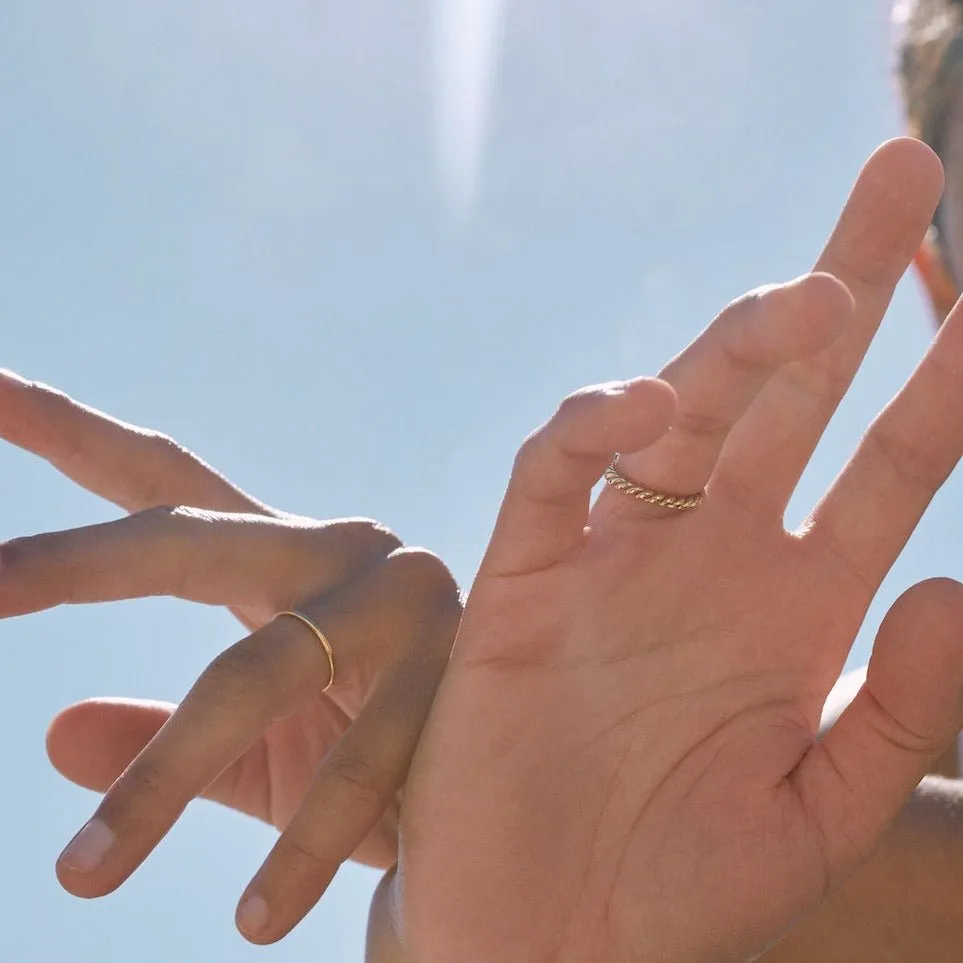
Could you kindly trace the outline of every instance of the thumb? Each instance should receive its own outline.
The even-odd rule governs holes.
[[[829,884],[834,886],[866,859],[919,782],[955,738],[963,721],[963,585],[948,579],[933,579],[912,587],[891,607],[879,630],[863,686],[826,736],[810,750],[791,778],[822,844]]]
[[[46,739],[46,748],[51,764],[67,779],[85,788],[101,793],[106,791],[161,728],[176,709],[173,703],[131,699],[97,698],[83,701],[61,711],[50,724]],[[204,797],[270,823],[266,789],[267,777],[260,744],[256,744],[221,775],[204,793]],[[244,779],[239,778],[239,768],[245,766]]]
[[[592,490],[617,452],[636,452],[650,445],[667,432],[676,409],[675,393],[668,384],[657,379],[641,378],[626,382],[615,382],[581,389],[565,399],[554,416],[522,443],[481,572],[493,576],[519,574],[554,564],[580,544],[587,521]]]
[[[54,767],[69,780],[87,789],[104,792],[163,725],[177,706],[169,703],[100,698],[87,700],[64,709],[53,720],[48,730],[46,741],[47,754]]]

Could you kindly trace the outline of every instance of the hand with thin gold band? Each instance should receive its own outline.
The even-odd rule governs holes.
[[[451,646],[461,609],[457,588],[441,561],[426,551],[407,548],[386,528],[362,518],[322,523],[277,511],[243,493],[195,456],[163,436],[112,419],[42,385],[3,372],[0,376],[0,436],[50,461],[77,482],[134,513],[124,519],[79,529],[16,539],[0,545],[0,619],[58,606],[164,594],[232,608],[252,632],[207,667],[180,706],[136,700],[90,700],[67,709],[54,720],[48,738],[49,755],[61,773],[107,795],[61,857],[56,870],[65,887],[79,896],[100,896],[119,886],[157,844],[193,797],[202,795],[271,823],[283,832],[275,851],[312,859],[328,879],[348,857],[385,868],[396,860],[398,793]],[[15,635],[15,622],[2,631]]]

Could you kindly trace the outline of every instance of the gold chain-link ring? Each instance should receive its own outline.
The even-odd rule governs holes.
[[[276,617],[288,616],[301,622],[310,629],[316,637],[327,657],[329,668],[329,679],[322,692],[328,691],[334,683],[335,677],[335,666],[333,648],[325,635],[312,619],[300,612],[295,610],[279,612]]]
[[[619,491],[649,504],[682,512],[693,510],[701,505],[705,497],[705,490],[689,495],[677,495],[656,491],[635,483],[624,477],[616,468],[617,457],[606,471],[604,477],[606,482]]]

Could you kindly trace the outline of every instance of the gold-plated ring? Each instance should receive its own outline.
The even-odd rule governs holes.
[[[654,490],[631,481],[621,474],[616,467],[618,455],[604,474],[605,481],[614,488],[630,496],[652,505],[684,512],[693,510],[701,505],[705,497],[705,489],[697,493],[686,495],[675,495]]]
[[[322,692],[328,691],[334,683],[335,677],[335,665],[333,649],[326,636],[310,617],[299,611],[291,610],[278,613],[276,617],[287,616],[298,620],[308,627],[316,637],[326,655],[329,667],[329,679]]]

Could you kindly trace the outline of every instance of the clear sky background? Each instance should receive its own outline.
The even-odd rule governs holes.
[[[166,0],[3,0],[0,14],[0,363],[129,420],[168,431],[261,499],[308,516],[372,515],[444,556],[464,584],[473,577],[517,443],[566,393],[585,383],[656,371],[731,298],[758,284],[797,276],[811,265],[865,156],[900,127],[890,76],[884,0],[810,0],[806,3],[642,0],[353,0]],[[0,951],[2,963],[155,963],[239,960],[359,963],[372,872],[347,868],[310,920],[274,949],[249,948],[233,929],[234,902],[274,838],[269,829],[205,803],[194,805],[144,868],[118,894],[95,904],[75,900],[57,887],[52,862],[95,805],[95,797],[60,780],[42,751],[46,723],[59,707],[92,694],[178,699],[208,660],[240,635],[225,612],[164,599],[45,613],[0,624],[0,758],[4,760]],[[910,371],[931,334],[928,312],[913,279],[904,285],[860,379],[816,458],[792,509],[797,521],[839,469],[865,425]],[[112,519],[117,513],[20,451],[0,448],[0,538]],[[954,478],[938,499],[873,607],[852,664],[861,663],[884,608],[910,583],[935,574],[963,577],[960,483]]]

